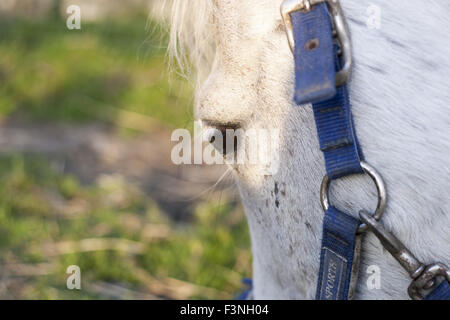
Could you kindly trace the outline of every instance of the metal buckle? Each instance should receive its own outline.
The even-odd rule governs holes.
[[[381,176],[375,169],[365,162],[361,160],[361,166],[366,174],[367,174],[371,177],[375,184],[378,192],[378,202],[377,207],[375,213],[372,217],[378,222],[382,217],[386,208],[387,200],[387,194],[385,185],[383,180]],[[320,189],[320,198],[323,210],[327,211],[330,207],[328,194],[331,181],[328,175],[324,175]],[[357,231],[361,233],[367,230],[368,226],[363,222],[359,227]]]
[[[341,47],[343,63],[342,69],[336,74],[336,86],[341,86],[348,82],[351,74],[352,58],[352,50],[349,30],[341,7],[338,0],[284,0],[281,6],[281,14],[283,18],[289,44],[292,52],[294,52],[295,43],[292,22],[291,13],[297,11],[302,11],[307,12],[311,10],[312,6],[325,2],[328,4],[329,10],[333,17],[334,28]]]

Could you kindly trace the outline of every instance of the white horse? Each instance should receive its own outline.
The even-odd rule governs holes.
[[[195,115],[207,125],[214,124],[219,127],[230,123],[243,128],[278,128],[282,131],[278,147],[280,162],[279,171],[273,177],[262,174],[257,167],[243,165],[233,167],[250,227],[253,259],[254,297],[258,299],[312,299],[315,295],[324,212],[319,202],[319,185],[325,173],[323,157],[319,149],[313,113],[310,106],[296,106],[293,102],[294,60],[287,41],[280,13],[281,0],[174,0],[171,6],[171,56],[179,61],[182,66],[191,65],[197,76]],[[354,65],[350,91],[356,130],[367,161],[382,174],[388,190],[388,207],[382,222],[388,230],[393,231],[419,259],[426,263],[439,261],[450,263],[450,30],[450,2],[439,0],[341,0],[352,38]],[[355,299],[408,299],[407,288],[410,282],[409,276],[383,248],[370,232],[363,241],[360,275]],[[363,176],[353,176],[332,183],[331,200],[336,206],[356,216],[360,208],[375,209],[376,191],[370,179]],[[372,264],[379,267],[381,284],[380,288],[369,288],[367,270]],[[372,28],[369,6],[380,9],[380,28]]]

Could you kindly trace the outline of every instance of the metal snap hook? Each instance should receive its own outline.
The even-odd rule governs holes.
[[[387,200],[387,194],[385,185],[383,180],[380,174],[371,166],[367,163],[361,160],[361,166],[366,174],[370,176],[374,182],[377,189],[378,195],[378,203],[373,217],[378,222],[382,217],[386,208]],[[329,188],[332,180],[330,179],[328,175],[325,175],[322,181],[320,189],[320,198],[323,210],[326,211],[330,208],[329,198]],[[358,229],[358,233],[365,232],[369,227],[363,222]]]
[[[424,272],[412,282],[408,289],[408,293],[413,300],[421,300],[425,297],[421,294],[421,290],[427,290],[435,287],[438,285],[437,280],[438,277],[442,277],[446,281],[450,283],[450,270],[445,264],[441,263],[435,263],[427,266]]]
[[[435,288],[439,285],[437,278],[444,278],[444,281],[450,282],[450,270],[444,263],[436,263],[426,266],[397,238],[391,232],[387,231],[384,227],[365,211],[360,211],[360,219],[365,222],[369,228],[380,241],[382,245],[400,264],[408,273],[413,280],[408,289],[408,293],[413,300],[421,300],[425,297],[421,292]]]

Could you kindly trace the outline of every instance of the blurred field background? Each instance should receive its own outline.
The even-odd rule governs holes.
[[[0,0],[0,299],[213,299],[232,298],[242,288],[241,279],[251,275],[250,245],[246,222],[233,185],[228,176],[216,185],[226,170],[222,167],[174,166],[170,159],[171,144],[170,137],[173,128],[192,128],[192,89],[186,80],[168,71],[165,55],[167,37],[158,17],[149,17],[150,8],[157,2],[135,0],[121,1]],[[67,30],[65,8],[69,3],[81,5],[81,30]],[[67,290],[66,285],[66,267],[74,264],[81,267],[81,290]]]

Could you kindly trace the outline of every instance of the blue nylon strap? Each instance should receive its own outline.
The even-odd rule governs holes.
[[[312,103],[326,99],[330,99],[336,95],[335,74],[334,63],[329,63],[334,61],[332,30],[330,19],[328,19],[328,12],[326,2],[313,7],[311,11],[305,14],[298,12],[291,14],[293,29],[302,31],[294,33],[295,46],[294,51],[294,56],[296,60],[295,68],[296,82],[296,87],[294,99],[298,105],[303,104]]]
[[[428,295],[426,296],[424,300],[450,300],[450,283],[444,280],[441,284]]]
[[[309,12],[296,11],[291,14],[295,44],[294,52],[295,66],[295,91],[294,100],[299,105],[312,104],[320,144],[320,148],[324,155],[326,170],[330,179],[336,179],[350,175],[364,172],[361,166],[363,156],[356,135],[350,105],[348,87],[344,85],[336,89],[335,76],[341,67],[337,45],[333,39],[332,32],[332,26],[326,2],[314,6]],[[342,300],[350,298],[351,292],[352,277],[356,277],[357,269],[355,252],[358,248],[356,232],[361,222],[331,206],[326,212],[324,217],[319,276],[316,295],[316,299],[331,300]],[[445,281],[427,296],[425,300],[450,300],[450,284]]]
[[[364,173],[361,164],[361,154],[354,129],[347,86],[342,86],[336,89],[335,74],[340,70],[340,60],[338,54],[338,48],[332,37],[332,27],[326,2],[313,7],[312,11],[306,12],[298,11],[291,14],[295,43],[295,63],[296,77],[295,100],[297,104],[312,103],[320,145],[324,155],[327,174],[331,179],[335,179],[357,173]],[[320,263],[320,268],[317,287],[316,299],[325,300],[345,300],[349,298],[353,266],[355,257],[356,235],[360,221],[330,206],[325,214],[323,228]],[[315,42],[316,46],[311,49],[311,42]]]
[[[337,47],[333,41],[329,14],[327,10],[327,5],[323,3],[314,7],[311,11],[306,13],[298,11],[291,14],[292,19],[295,43],[294,53],[296,76],[295,100],[297,104],[313,103],[313,107],[320,146],[324,154],[326,168],[328,176],[333,179],[357,173],[363,173],[360,163],[363,157],[355,133],[347,86],[335,87],[335,73],[340,70],[340,60],[337,54]],[[317,47],[313,50],[307,50],[308,43],[314,39],[320,39]],[[333,90],[327,87],[332,84]]]
[[[339,211],[335,207],[330,207],[325,214],[323,226],[322,244],[320,266],[318,283],[316,295],[316,299],[321,300],[347,300],[349,296],[350,287],[356,242],[355,237],[356,232],[360,224],[359,220]]]
[[[235,299],[238,300],[252,300],[253,287],[253,283],[252,279],[246,278],[245,277],[242,281],[242,284],[244,284],[246,288],[243,290],[241,292]]]
[[[331,179],[337,179],[345,176],[364,172],[361,166],[362,158],[358,142],[355,134],[350,106],[348,90],[346,86],[338,88],[336,96],[329,100],[322,102],[313,104],[313,108],[319,140],[320,148],[324,155],[325,163],[327,174]]]

